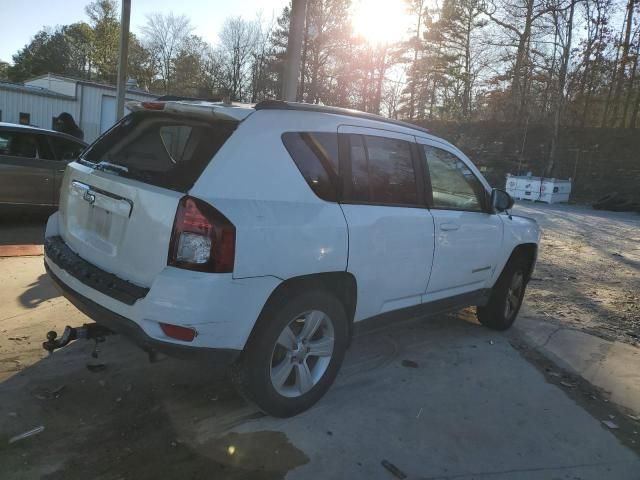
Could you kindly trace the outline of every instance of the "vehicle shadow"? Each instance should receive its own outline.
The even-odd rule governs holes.
[[[36,281],[28,285],[27,289],[22,292],[19,297],[19,300],[22,305],[28,308],[34,308],[48,300],[61,296],[61,293],[48,275],[45,273],[39,276]]]
[[[236,392],[225,370],[216,367],[167,358],[153,365],[147,362],[146,354],[123,338],[114,335],[102,344],[98,360],[91,357],[92,343],[79,341],[28,367],[0,384],[0,404],[6,413],[0,416],[0,461],[10,478],[79,479],[92,478],[190,478],[281,479],[291,470],[310,461],[305,453],[292,444],[283,432],[268,430],[239,434],[236,428],[264,416],[255,406],[247,402]],[[455,342],[468,342],[468,331],[482,330],[479,326],[444,318],[436,318],[426,327],[418,321],[406,322],[396,329],[382,329],[355,339],[333,391],[342,401],[370,387],[376,372],[400,361],[403,348],[388,333],[401,334],[401,343],[413,344],[422,341],[437,342],[443,338]],[[7,446],[7,438],[41,425],[46,428],[43,432],[31,438]],[[85,367],[87,363],[106,365],[103,370],[92,372]]]

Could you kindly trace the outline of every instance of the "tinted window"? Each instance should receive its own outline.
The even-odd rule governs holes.
[[[402,140],[373,136],[350,135],[350,154],[352,174],[352,192],[350,200],[355,201],[366,201],[379,204],[408,205],[414,205],[418,203],[416,178],[412,159],[410,143]]]
[[[36,135],[20,132],[4,131],[6,132],[0,132],[0,154],[28,158],[39,158],[38,151],[38,143]]]
[[[192,186],[213,157],[231,135],[237,124],[233,122],[207,122],[158,113],[137,112],[125,117],[89,148],[83,156],[83,160],[93,163],[106,162],[128,168],[116,170],[119,175],[131,177],[155,185],[180,191],[186,191]]]
[[[454,209],[459,210],[482,211],[482,193],[485,189],[466,164],[456,156],[444,150],[430,146],[424,146],[431,182],[433,194],[433,207],[439,209]]]
[[[357,135],[350,135],[350,155],[352,175],[352,189],[350,201],[370,201],[371,196],[369,178],[369,170],[363,136]]]
[[[69,160],[77,158],[84,148],[83,145],[68,139],[59,137],[52,136],[50,139],[56,154],[56,158],[60,160]]]
[[[330,201],[337,201],[337,197],[338,147],[337,134],[321,132],[287,132],[282,135],[283,143],[303,176],[311,188],[320,198]]]

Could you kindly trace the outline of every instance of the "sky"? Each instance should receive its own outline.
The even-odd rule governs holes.
[[[260,12],[265,20],[270,20],[273,15],[278,16],[289,0],[132,0],[131,31],[137,34],[145,23],[145,15],[155,12],[183,14],[189,17],[195,28],[193,32],[211,43],[216,43],[218,32],[225,18],[239,15],[250,20],[255,19]],[[0,43],[0,60],[12,63],[12,55],[29,43],[32,37],[45,26],[64,25],[87,20],[84,9],[91,0],[2,0],[2,39]]]

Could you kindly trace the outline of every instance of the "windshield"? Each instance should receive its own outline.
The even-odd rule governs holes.
[[[136,112],[125,117],[90,147],[82,158],[83,161],[94,165],[98,168],[124,176],[178,191],[188,191],[209,162],[237,127],[237,122],[207,122],[163,113]]]

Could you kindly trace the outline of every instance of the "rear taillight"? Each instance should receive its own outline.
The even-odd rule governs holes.
[[[224,215],[210,205],[202,201],[185,195],[180,201],[174,221],[169,250],[168,264],[179,268],[214,273],[228,273],[233,272],[235,252],[235,227]]]

